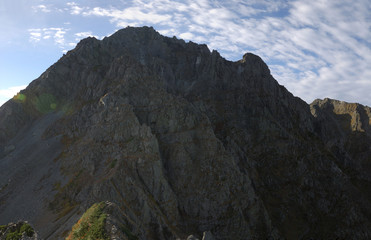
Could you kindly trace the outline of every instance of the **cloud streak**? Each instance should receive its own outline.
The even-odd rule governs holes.
[[[46,7],[48,6],[42,5],[38,5],[31,8],[36,12],[40,11],[46,13],[48,13],[52,11]]]
[[[66,4],[69,8],[70,6],[70,13],[73,15],[78,15],[82,12],[83,8],[79,7],[75,2],[69,2]]]
[[[52,39],[53,39],[54,43],[62,48],[64,48],[66,43],[65,40],[65,35],[69,30],[70,29],[50,27],[52,28],[38,28],[28,29],[29,35],[30,36],[29,40],[34,43],[40,42],[43,38],[45,40]]]

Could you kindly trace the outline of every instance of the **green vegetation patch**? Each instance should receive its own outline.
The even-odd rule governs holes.
[[[27,236],[31,237],[32,235],[33,237],[34,232],[33,228],[28,224],[26,223],[22,225],[20,229],[20,233],[24,233],[25,232]]]
[[[12,240],[16,240],[21,239],[21,238],[24,232],[26,236],[31,237],[34,235],[34,231],[32,227],[27,223],[22,223],[24,224],[21,224],[16,227],[12,227],[5,225],[1,225],[0,228],[0,233],[4,234],[7,230],[8,231],[5,236],[1,236],[4,237],[1,239]]]
[[[51,94],[43,94],[39,96],[38,96],[33,99],[33,103],[36,108],[39,112],[43,114],[53,111],[57,108],[57,101],[55,97]]]
[[[109,238],[105,230],[105,223],[107,216],[103,211],[105,204],[104,202],[100,202],[95,204],[86,211],[77,223],[73,226],[72,230],[66,240],[104,240],[108,240]]]

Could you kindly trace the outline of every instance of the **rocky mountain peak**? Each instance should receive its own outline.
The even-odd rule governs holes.
[[[244,65],[248,66],[252,69],[257,73],[260,73],[262,77],[266,76],[270,76],[270,71],[268,67],[262,59],[258,56],[254,54],[250,53],[245,53],[247,54],[244,54],[242,59],[239,61],[238,62],[242,63]]]
[[[227,61],[216,51],[209,52],[208,46],[162,36],[150,27],[135,28],[129,27],[101,40],[89,38],[83,40],[15,97],[0,108],[0,225],[26,218],[39,231],[42,239],[58,239],[70,236],[69,231],[88,208],[96,209],[103,228],[116,226],[113,235],[149,239],[179,239],[211,237],[218,239],[311,239],[341,238],[367,239],[371,236],[370,181],[370,166],[369,108],[330,100],[319,100],[309,105],[289,92],[274,79],[265,63],[256,55],[248,53],[238,62]],[[97,208],[102,201],[112,207]],[[115,224],[106,223],[106,219],[111,219]],[[105,214],[111,214],[113,218],[104,218]],[[108,209],[116,209],[113,215]]]
[[[326,114],[333,114],[333,116],[339,118],[343,123],[344,130],[360,132],[364,132],[371,136],[371,110],[369,107],[356,103],[349,103],[342,101],[325,98],[324,100],[316,99],[311,105],[311,109],[312,113],[315,117],[319,117],[319,109],[326,112]]]

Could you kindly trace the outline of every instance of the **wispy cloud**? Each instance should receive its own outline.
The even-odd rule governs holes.
[[[60,28],[56,27],[58,28],[50,27],[52,28],[40,28],[28,29],[28,31],[30,35],[30,41],[36,43],[40,41],[42,39],[46,40],[51,39],[53,39],[54,43],[60,47],[63,48],[66,46],[65,35],[69,30],[70,29]]]
[[[69,9],[71,14],[73,15],[77,15],[81,13],[83,10],[84,9],[80,7],[76,4],[78,3],[72,2],[68,2],[66,5],[71,9]]]
[[[79,14],[86,17],[105,17],[112,23],[119,27],[148,25],[155,26],[162,34],[174,35],[195,41],[200,40],[203,42],[207,39],[210,46],[215,47],[223,52],[229,57],[236,58],[244,53],[239,52],[248,45],[248,37],[253,37],[256,31],[251,31],[243,30],[247,26],[249,30],[261,22],[254,19],[250,22],[250,18],[255,17],[259,14],[264,14],[269,15],[281,10],[287,6],[286,1],[250,1],[248,2],[239,0],[227,1],[211,1],[205,0],[194,2],[195,1],[145,0],[133,0],[121,9],[113,7],[106,8],[102,7],[82,7],[75,3],[68,3],[71,13],[75,7],[79,7]],[[260,33],[260,38],[263,38],[263,33]],[[259,38],[254,42],[256,43],[261,40]]]
[[[32,8],[35,12],[39,12],[40,11],[46,13],[48,13],[52,11],[45,5],[40,4],[42,5],[33,6]]]
[[[326,96],[351,101],[360,101],[370,104],[371,94],[371,69],[366,66],[371,66],[371,15],[369,14],[371,7],[367,1],[358,1],[348,4],[342,4],[336,1],[314,1],[308,2],[300,1],[296,1],[291,4],[290,14],[284,21],[285,40],[294,46],[293,51],[301,53],[300,62],[290,58],[285,59],[289,63],[297,63],[297,69],[301,71],[297,79],[285,79],[287,86],[295,90],[297,95],[302,96],[309,101],[315,98]]]
[[[40,35],[42,35],[40,31],[38,30],[40,29],[31,29],[29,30],[30,36],[30,40],[34,42],[39,42],[42,36]]]
[[[125,27],[129,25],[137,25],[141,23],[145,23],[152,22],[152,24],[163,24],[163,23],[171,20],[171,15],[167,14],[161,14],[154,11],[143,11],[143,9],[139,7],[133,7],[127,8],[123,10],[113,9],[115,8],[107,9],[96,7],[83,13],[84,16],[94,16],[107,17],[111,18],[111,22],[115,23],[119,27]]]

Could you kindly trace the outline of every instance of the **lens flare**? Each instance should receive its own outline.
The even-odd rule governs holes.
[[[55,97],[51,94],[44,93],[39,96],[35,97],[32,101],[37,110],[41,113],[47,113],[53,111],[57,108],[57,102]]]
[[[17,101],[22,102],[22,103],[26,101],[26,95],[22,94],[23,93],[19,93],[12,98]]]

